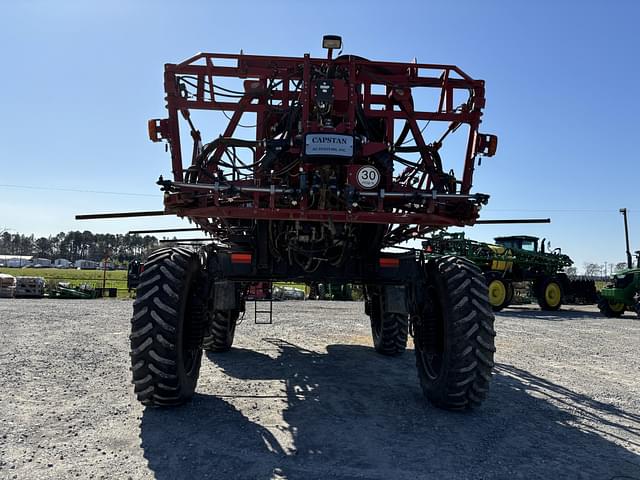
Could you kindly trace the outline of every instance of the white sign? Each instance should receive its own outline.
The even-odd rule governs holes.
[[[363,166],[357,171],[356,178],[358,184],[361,188],[366,189],[371,189],[377,187],[380,181],[380,173],[375,167],[366,165],[368,166]]]
[[[353,137],[346,135],[326,133],[313,133],[306,135],[305,150],[305,155],[321,155],[334,156],[353,157]]]

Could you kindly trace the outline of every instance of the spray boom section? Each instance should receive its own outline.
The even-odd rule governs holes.
[[[158,181],[165,192],[165,211],[189,218],[215,237],[226,238],[241,231],[248,220],[285,221],[386,225],[382,244],[393,245],[446,226],[475,224],[480,207],[488,201],[488,195],[471,192],[474,168],[480,155],[491,156],[496,152],[497,136],[478,133],[485,101],[484,81],[471,78],[456,66],[412,63],[376,62],[348,54],[332,58],[332,51],[341,48],[341,37],[325,36],[323,46],[328,49],[328,58],[288,57],[201,53],[181,63],[165,65],[164,80],[168,117],[148,121],[150,140],[167,142],[171,153],[173,178]],[[226,129],[219,135],[195,124],[205,119],[202,111],[218,112],[226,117]],[[460,152],[456,158],[445,159],[445,144],[451,137]],[[191,136],[190,161],[184,161],[189,147],[180,140],[186,126]]]

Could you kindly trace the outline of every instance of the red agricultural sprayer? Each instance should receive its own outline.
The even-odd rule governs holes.
[[[164,79],[168,117],[149,121],[149,135],[154,142],[166,141],[171,154],[173,177],[158,180],[164,192],[165,213],[188,218],[212,239],[210,243],[198,249],[175,247],[161,249],[151,255],[140,278],[133,316],[131,342],[133,380],[138,399],[146,405],[177,405],[189,400],[195,389],[203,348],[220,352],[231,348],[236,324],[250,286],[259,282],[285,281],[351,283],[364,286],[366,314],[370,315],[374,348],[381,354],[396,355],[404,351],[409,333],[413,336],[419,378],[426,397],[437,406],[459,410],[479,404],[487,392],[493,365],[494,339],[493,318],[482,273],[469,261],[450,256],[425,258],[421,252],[387,253],[384,249],[444,227],[473,225],[489,196],[472,192],[474,167],[480,155],[493,156],[497,142],[496,136],[478,133],[485,101],[484,82],[470,77],[456,66],[372,61],[352,55],[331,56],[341,45],[341,37],[325,36],[323,46],[329,50],[326,58],[288,57],[201,53],[179,64],[166,64]],[[228,124],[221,134],[210,129],[226,115]]]

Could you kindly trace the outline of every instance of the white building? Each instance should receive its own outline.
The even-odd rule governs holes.
[[[15,268],[19,268],[25,266],[32,266],[32,256],[8,255],[0,255],[0,264],[4,264],[7,267]]]
[[[61,258],[54,260],[54,264],[55,268],[69,268],[73,266],[72,262],[66,259]]]
[[[44,258],[34,258],[30,261],[34,266],[43,267],[51,267],[52,263],[50,259]]]
[[[81,259],[82,260],[77,260],[74,264],[76,268],[81,269],[96,269],[98,264],[98,263],[94,261]]]

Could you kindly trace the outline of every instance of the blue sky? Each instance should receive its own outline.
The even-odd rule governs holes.
[[[637,37],[640,3],[633,1],[600,2],[514,1],[317,2],[76,1],[4,0],[0,2],[0,41],[3,65],[0,85],[0,226],[24,233],[46,235],[73,229],[118,233],[133,228],[185,226],[171,218],[79,222],[72,219],[76,213],[161,209],[161,195],[154,183],[160,174],[170,174],[169,157],[162,146],[147,141],[146,119],[164,116],[162,81],[163,63],[180,61],[199,51],[284,55],[323,54],[319,43],[324,32],[343,35],[345,51],[372,59],[456,64],[473,76],[487,81],[487,102],[482,131],[499,135],[499,153],[476,170],[475,191],[492,194],[482,218],[552,217],[552,225],[478,226],[468,232],[474,238],[487,241],[500,234],[537,234],[572,256],[580,269],[585,261],[616,262],[624,260],[623,224],[618,208],[628,207],[632,248],[640,250],[640,168],[638,149],[640,97],[636,91],[640,74],[640,42]],[[58,189],[136,193],[131,195],[66,192]],[[6,185],[47,187],[52,190],[17,188]]]

